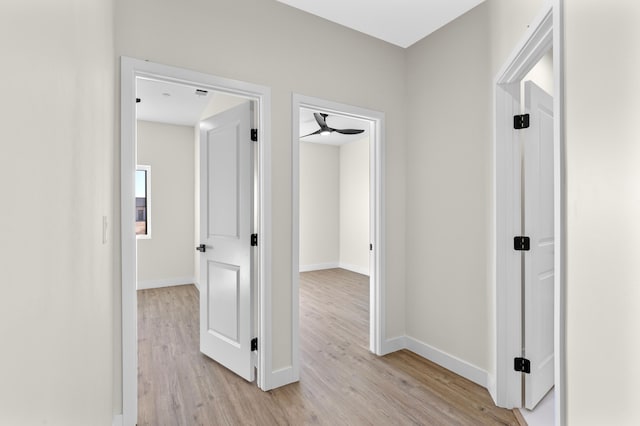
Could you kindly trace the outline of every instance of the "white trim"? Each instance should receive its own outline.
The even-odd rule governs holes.
[[[514,176],[519,175],[519,161],[514,161],[512,120],[510,116],[520,113],[520,82],[537,62],[549,49],[553,47],[554,97],[554,238],[556,242],[555,261],[555,283],[554,308],[556,415],[555,423],[560,426],[566,424],[565,353],[565,278],[564,263],[566,246],[565,229],[565,193],[564,118],[563,0],[552,0],[532,24],[520,43],[495,78],[495,100],[494,179],[495,201],[493,216],[495,238],[493,242],[496,314],[495,318],[496,340],[495,377],[488,377],[488,388],[497,405],[506,408],[520,407],[521,378],[512,368],[512,355],[520,352],[521,341],[520,330],[520,286],[508,285],[520,280],[520,258],[506,244],[519,226],[512,218],[520,217],[519,186],[513,184]]]
[[[292,366],[290,366],[283,368],[279,369],[272,372],[271,381],[272,389],[280,387],[299,381],[299,376],[295,372]]]
[[[370,274],[369,268],[364,267],[356,265],[339,262],[331,262],[327,263],[305,265],[299,265],[299,272],[306,272],[339,268],[360,274],[364,275],[369,276]]]
[[[487,373],[487,384],[486,388],[494,402],[497,400],[497,394],[496,375]]]
[[[554,83],[555,90],[554,97],[554,142],[554,190],[555,194],[554,205],[554,222],[555,236],[557,243],[554,255],[555,272],[554,287],[554,305],[555,363],[554,367],[555,375],[554,391],[555,425],[562,426],[567,425],[566,398],[566,328],[565,324],[566,306],[566,217],[566,174],[565,127],[565,100],[564,23],[564,0],[553,0],[553,45]]]
[[[501,141],[501,145],[494,145],[495,159],[495,194],[494,221],[495,239],[493,243],[495,262],[495,298],[496,356],[495,361],[496,405],[507,408],[513,408],[521,405],[521,376],[512,370],[513,358],[521,356],[521,329],[520,308],[521,292],[520,281],[521,270],[520,253],[512,250],[512,238],[520,233],[521,206],[520,201],[520,168],[519,153],[512,141],[512,121],[508,118],[520,113],[520,89],[519,84],[505,86],[496,86],[496,140]]]
[[[383,355],[402,350],[408,350],[445,368],[487,389],[490,382],[490,376],[486,371],[463,360],[409,336],[399,336],[385,341],[383,345]]]
[[[259,283],[257,287],[258,311],[258,336],[261,342],[258,354],[257,384],[262,390],[266,391],[274,388],[271,383],[273,379],[272,362],[272,338],[273,334],[272,325],[272,231],[272,193],[271,178],[272,174],[271,163],[271,89],[261,86],[253,86],[260,97],[258,120],[258,176],[259,193],[258,206],[258,224],[257,231],[260,235],[260,243],[258,247],[258,255]]]
[[[406,349],[411,351],[475,383],[486,388],[488,380],[486,371],[461,359],[411,337],[406,336]]]
[[[136,162],[136,149],[135,82],[137,77],[146,77],[164,81],[195,85],[257,101],[259,112],[259,141],[258,147],[259,177],[259,210],[258,227],[260,235],[257,293],[258,315],[258,337],[261,343],[258,353],[258,368],[257,385],[264,390],[269,390],[272,381],[271,360],[272,335],[271,324],[271,164],[270,160],[271,142],[271,90],[267,87],[218,77],[202,73],[121,56],[121,234],[122,254],[122,387],[123,426],[136,425],[137,413],[137,335],[136,246],[134,214],[135,210],[134,173]]]
[[[166,279],[156,280],[152,280],[138,281],[137,286],[137,290],[143,290],[148,289],[169,287],[195,284],[195,279],[194,275],[189,277],[182,277]]]
[[[369,268],[351,264],[340,262],[338,267],[342,269],[344,269],[353,272],[367,276],[371,275],[370,274]]]
[[[112,422],[112,426],[123,426],[123,416],[121,415],[114,415],[113,418]]]
[[[299,268],[299,272],[307,272],[314,271],[331,269],[335,269],[340,267],[338,262],[333,262],[329,263],[316,264],[306,265],[300,265]]]
[[[294,377],[299,377],[300,368],[299,359],[299,198],[299,111],[302,107],[350,116],[369,121],[373,144],[370,159],[371,180],[370,198],[371,228],[373,249],[370,257],[372,266],[370,270],[370,351],[381,356],[385,337],[385,305],[384,301],[385,289],[385,216],[384,212],[385,192],[385,173],[384,164],[385,142],[384,113],[326,100],[294,93],[292,97],[292,139],[291,143],[292,161],[292,272],[292,354],[291,354]]]
[[[122,58],[121,63],[121,218],[122,307],[122,406],[123,412],[122,421],[123,425],[131,426],[137,423],[137,300],[136,290],[137,272],[135,226],[132,215],[135,210],[135,168],[137,164],[135,143],[136,139],[135,86],[135,66],[129,58]]]
[[[512,116],[521,113],[520,96],[520,83],[529,71],[544,55],[552,45],[552,10],[550,6],[545,8],[529,29],[520,43],[495,78],[495,137],[494,141],[495,163],[495,196],[494,219],[495,228],[496,308],[495,324],[496,330],[496,357],[495,361],[496,405],[507,408],[514,408],[522,406],[521,375],[513,370],[513,358],[521,356],[522,341],[521,326],[521,287],[513,284],[521,281],[521,253],[512,250],[512,237],[520,234],[521,200],[520,178],[521,172],[520,153],[513,141],[518,136],[514,134]]]
[[[380,355],[385,355],[389,354],[393,352],[399,351],[407,348],[407,341],[406,343],[407,337],[405,336],[399,336],[394,338],[388,339],[383,342]]]

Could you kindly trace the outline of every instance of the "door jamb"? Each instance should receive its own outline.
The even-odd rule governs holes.
[[[513,358],[521,355],[521,344],[520,287],[507,284],[520,281],[520,254],[510,249],[510,241],[519,231],[519,224],[513,218],[520,217],[519,182],[514,177],[519,176],[520,162],[516,157],[512,116],[520,113],[520,83],[529,71],[549,49],[553,47],[554,101],[554,238],[556,242],[554,257],[555,276],[554,281],[555,419],[556,426],[566,424],[565,331],[565,252],[566,248],[565,213],[564,103],[563,22],[563,0],[553,0],[543,10],[495,78],[495,97],[494,182],[495,200],[493,216],[494,236],[493,242],[496,307],[495,327],[496,343],[494,388],[490,390],[497,405],[508,408],[520,407],[521,376],[513,370]]]
[[[299,107],[322,110],[369,121],[373,143],[370,158],[370,174],[373,178],[370,183],[370,196],[373,200],[372,222],[369,227],[372,229],[373,263],[370,267],[371,280],[370,293],[370,325],[369,350],[378,356],[383,354],[385,314],[385,217],[384,202],[385,198],[384,139],[384,129],[385,113],[294,93],[292,97],[292,259],[292,312],[293,334],[292,345],[294,374],[299,377],[300,366],[298,352],[299,354],[299,175]]]
[[[150,77],[163,81],[189,84],[243,97],[253,100],[258,104],[258,130],[259,136],[258,153],[259,173],[258,227],[260,234],[260,243],[258,247],[258,268],[256,279],[255,303],[258,307],[258,326],[256,331],[259,339],[257,385],[264,391],[272,388],[271,348],[272,344],[271,313],[271,107],[271,90],[267,87],[123,56],[121,60],[121,174],[121,232],[122,292],[121,296],[122,322],[122,405],[124,425],[135,425],[137,421],[137,330],[136,257],[134,177],[136,162],[136,143],[135,86],[137,77]]]

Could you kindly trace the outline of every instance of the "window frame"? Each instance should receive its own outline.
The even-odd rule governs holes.
[[[151,165],[136,165],[136,172],[141,171],[145,172],[146,198],[146,234],[136,234],[136,239],[151,239],[151,199]],[[133,218],[138,222],[137,221],[137,217]]]

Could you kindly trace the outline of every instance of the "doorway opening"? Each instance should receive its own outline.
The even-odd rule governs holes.
[[[299,244],[300,278],[299,285],[302,340],[302,351],[309,351],[309,344],[305,344],[304,336],[310,334],[308,318],[321,321],[328,327],[316,331],[327,331],[324,340],[341,347],[369,347],[370,256],[372,245],[370,222],[371,211],[370,200],[370,138],[369,121],[304,108],[300,108],[300,180],[299,203],[300,235]]]
[[[293,168],[292,263],[294,344],[293,351],[293,368],[295,376],[299,378],[300,273],[307,273],[309,280],[342,280],[353,283],[355,292],[361,291],[360,302],[368,296],[368,307],[365,301],[362,311],[368,310],[368,335],[362,338],[371,353],[381,354],[381,343],[383,338],[384,310],[384,267],[382,263],[384,247],[383,228],[383,136],[384,114],[347,105],[300,95],[293,95],[293,127],[292,150]],[[322,278],[323,274],[332,276]]]
[[[217,335],[231,347],[237,347],[248,354],[246,369],[252,373],[244,378],[251,381],[255,369],[258,388],[269,390],[271,381],[270,354],[271,341],[269,293],[270,289],[270,204],[269,122],[270,92],[268,88],[144,61],[122,57],[121,62],[121,180],[122,296],[122,381],[123,424],[136,424],[138,417],[138,289],[169,286],[173,289],[189,287],[177,285],[194,283],[211,295],[216,284],[226,287],[236,282],[238,293],[247,292],[241,313],[217,308],[216,315],[226,312],[233,321],[225,322],[219,317],[212,319],[211,311],[202,308],[202,299],[195,288],[182,301],[201,300],[201,306],[189,308],[199,312],[200,343],[205,335]],[[223,234],[231,228],[239,230],[233,239],[247,246],[248,273],[225,273],[213,267],[225,260],[205,258],[206,268],[201,258],[211,241],[201,239],[203,226],[197,226],[205,219],[209,235]],[[215,173],[205,160],[218,161],[223,154],[238,156],[236,163],[245,171],[229,172],[239,177],[236,191],[226,191],[236,187],[228,182],[216,191],[203,192],[203,186],[215,186]],[[146,177],[154,183],[148,185],[154,192],[153,205],[145,203],[146,212],[139,215],[135,190],[135,175],[139,160],[152,166],[153,174]],[[215,192],[217,205],[224,199],[248,212],[245,216],[224,214],[210,217],[199,214],[198,201],[208,199]],[[136,220],[139,216],[153,217],[154,233],[145,239],[136,238]],[[236,112],[242,110],[245,117],[225,127],[210,121]],[[174,109],[162,108],[171,98],[191,98]],[[150,246],[165,244],[167,239],[170,246],[181,246],[167,257],[167,248]],[[260,244],[255,248],[248,232],[260,235]],[[162,278],[152,275],[165,268],[175,268]],[[208,353],[201,344],[199,350],[217,360],[221,355]],[[260,350],[254,350],[253,337],[261,341]],[[215,248],[210,245],[208,252],[230,252]],[[234,201],[234,194],[244,197],[242,203]],[[215,143],[201,143],[209,137],[216,138]],[[199,205],[215,211],[207,201]],[[198,155],[204,149],[216,154]],[[220,363],[235,372],[235,366]],[[216,164],[216,171],[227,169]],[[204,297],[214,304],[216,298]],[[262,143],[253,144],[254,137]],[[241,224],[230,223],[237,219]]]
[[[495,213],[496,341],[495,388],[491,389],[496,405],[507,408],[533,408],[547,395],[544,405],[548,406],[550,389],[554,413],[549,416],[558,424],[563,424],[564,408],[564,231],[562,218],[564,213],[562,131],[563,115],[562,106],[561,19],[558,1],[544,9],[496,78],[495,179]]]

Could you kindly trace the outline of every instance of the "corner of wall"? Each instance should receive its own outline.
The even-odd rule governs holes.
[[[496,378],[495,374],[492,374],[487,372],[487,383],[486,387],[495,405],[496,404],[497,406],[497,389]]]
[[[488,375],[486,371],[461,359],[427,344],[411,337],[406,336],[407,349],[461,376],[466,378],[483,387],[488,388]]]
[[[392,338],[388,339],[383,342],[380,355],[382,356],[405,349],[407,348],[406,340],[406,336],[399,336]]]
[[[120,414],[116,415],[115,414],[112,420],[112,426],[123,426],[123,416]]]

